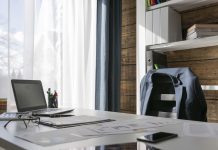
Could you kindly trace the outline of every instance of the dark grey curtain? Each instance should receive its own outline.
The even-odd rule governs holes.
[[[98,110],[119,111],[120,97],[120,48],[121,42],[120,38],[121,28],[121,0],[97,0],[97,32],[96,65],[96,103],[95,108]]]

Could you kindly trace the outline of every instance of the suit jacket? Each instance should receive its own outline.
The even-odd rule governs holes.
[[[140,96],[141,104],[141,113],[142,115],[146,115],[148,109],[147,109],[151,95],[153,87],[152,82],[152,76],[155,74],[165,74],[171,77],[174,85],[175,91],[176,106],[177,118],[180,119],[192,120],[201,121],[207,121],[207,115],[206,117],[207,110],[207,106],[203,92],[197,76],[192,72],[190,68],[162,68],[164,69],[153,70],[149,71],[144,77],[141,82],[140,89],[141,98]]]

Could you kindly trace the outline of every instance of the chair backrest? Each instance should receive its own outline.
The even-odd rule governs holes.
[[[181,119],[200,121],[207,121],[207,106],[206,102],[198,77],[194,74],[190,68],[185,67],[183,68],[166,68],[148,71],[146,75],[142,78],[140,86],[140,96],[141,104],[140,113],[143,115],[147,115],[160,116],[165,113],[173,113],[176,112],[176,118]],[[170,101],[165,97],[171,98],[175,97],[175,101]],[[171,114],[164,116],[172,117]]]
[[[176,106],[175,93],[174,84],[172,80],[168,75],[164,74],[155,74],[152,76],[152,80],[153,88],[150,97],[149,103],[148,104],[148,108],[146,114],[147,115],[172,118],[177,118],[176,111]]]

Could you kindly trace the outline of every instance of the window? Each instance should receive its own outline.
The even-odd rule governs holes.
[[[10,79],[15,78],[23,78],[24,72],[24,64],[25,64],[27,59],[28,59],[25,55],[26,51],[24,50],[25,42],[24,38],[25,36],[25,10],[26,12],[25,5],[25,0],[1,0],[0,11],[0,98],[4,98],[13,99],[10,95],[12,95],[11,87],[10,83]]]

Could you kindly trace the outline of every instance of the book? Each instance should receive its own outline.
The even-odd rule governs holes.
[[[196,29],[200,30],[204,30],[202,29],[206,30],[204,29],[209,30],[214,30],[218,29],[218,24],[195,24],[193,25],[189,28],[187,29],[187,33],[192,32],[194,31],[192,30],[198,30]]]
[[[164,2],[170,1],[168,0],[145,0],[146,6],[148,7],[152,6],[163,3]]]
[[[156,5],[156,3],[157,5],[156,0],[150,0],[151,2],[151,6]]]
[[[147,6],[150,7],[151,5],[151,4],[150,0],[146,0],[147,2]]]
[[[206,37],[210,36],[214,36],[218,35],[218,32],[217,32],[203,31],[205,32],[201,31],[203,32],[195,32],[187,36],[186,39],[189,40],[193,39]]]
[[[218,28],[206,28],[198,29],[200,28],[196,28],[194,29],[189,32],[187,32],[187,36],[188,36],[195,32],[197,33],[204,32],[218,32]]]

